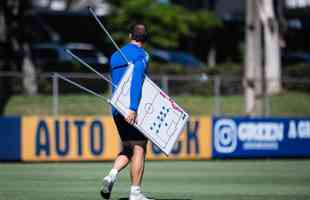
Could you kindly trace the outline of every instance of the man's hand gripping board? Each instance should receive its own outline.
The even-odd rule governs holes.
[[[142,94],[137,113],[137,118],[134,126],[140,131],[163,152],[167,155],[169,155],[171,151],[186,123],[189,117],[190,116],[167,95],[151,80],[146,75],[142,87]],[[110,102],[125,118],[128,114],[130,102],[130,91],[133,69],[133,65],[130,64],[127,71],[124,75],[112,97]]]

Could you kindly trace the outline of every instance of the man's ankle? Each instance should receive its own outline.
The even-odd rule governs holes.
[[[115,182],[116,179],[118,174],[118,170],[114,168],[112,168],[109,173],[108,175],[110,176],[113,182]]]
[[[137,185],[132,185],[130,191],[131,194],[140,194],[141,192],[141,187]]]

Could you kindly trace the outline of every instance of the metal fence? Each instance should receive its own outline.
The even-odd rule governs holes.
[[[208,106],[210,111],[213,115],[234,115],[237,113],[247,114],[244,111],[244,100],[242,96],[244,92],[242,77],[222,76],[209,76],[203,75],[193,75],[173,76],[169,75],[151,76],[150,78],[171,96],[180,96],[207,97],[209,102],[201,103],[200,107]],[[39,94],[53,95],[52,107],[52,113],[56,116],[60,113],[59,110],[60,105],[59,100],[59,96],[66,94],[77,94],[84,93],[80,89],[64,82],[57,77],[50,73],[37,74],[37,79],[39,87]],[[292,95],[286,97],[290,103],[288,106],[292,109],[300,107],[310,109],[310,81],[308,78],[303,80],[286,77],[282,79],[283,93]],[[107,95],[111,95],[111,88],[108,83],[97,76],[93,74],[77,73],[62,73],[67,77],[101,94]],[[280,94],[275,96],[264,95],[264,108],[266,116],[278,114],[278,109],[282,110],[281,112],[289,114],[286,110],[286,105],[282,105],[283,95]],[[14,94],[23,94],[23,88],[22,83],[23,75],[20,73],[14,73],[0,72],[0,78],[6,78],[10,80],[13,85]],[[281,106],[284,108],[276,108]],[[306,113],[310,113],[309,109]]]

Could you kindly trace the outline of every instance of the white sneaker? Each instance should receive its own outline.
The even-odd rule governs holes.
[[[104,177],[103,179],[102,186],[100,192],[101,195],[103,199],[110,199],[111,194],[113,186],[115,181],[113,180],[111,176],[107,175],[109,176]]]
[[[129,198],[129,200],[153,200],[155,199],[150,199],[146,197],[141,193],[141,192],[136,194],[134,193],[130,193]]]

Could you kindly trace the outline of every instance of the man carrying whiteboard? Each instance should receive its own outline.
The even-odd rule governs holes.
[[[121,48],[121,51],[125,54],[128,59],[134,66],[130,91],[130,110],[127,117],[123,117],[115,108],[112,108],[112,114],[122,142],[122,150],[118,155],[109,174],[103,178],[103,185],[101,189],[101,194],[104,199],[109,199],[112,191],[113,184],[115,183],[118,173],[123,169],[131,162],[130,177],[131,175],[131,187],[129,196],[129,200],[148,200],[141,191],[141,184],[144,171],[144,166],[146,151],[147,138],[133,126],[137,116],[137,112],[142,92],[142,87],[144,79],[144,75],[147,71],[149,57],[145,50],[142,48],[147,38],[147,34],[145,26],[142,24],[135,24],[130,31],[130,42]],[[110,64],[113,84],[118,85],[126,71],[128,67],[127,61],[122,57],[120,52],[116,51],[111,57]],[[114,87],[112,92],[116,91]]]

